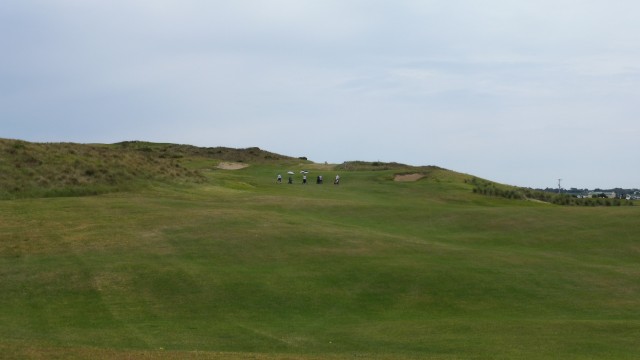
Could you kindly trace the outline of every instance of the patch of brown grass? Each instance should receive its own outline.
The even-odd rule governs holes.
[[[145,359],[150,360],[178,360],[199,359],[235,360],[325,360],[362,359],[386,360],[397,359],[418,359],[411,357],[399,357],[395,355],[382,355],[359,353],[320,355],[245,353],[237,352],[199,351],[173,351],[160,348],[152,350],[123,350],[75,347],[56,347],[44,345],[38,346],[14,342],[0,342],[0,351],[2,358],[7,360],[18,359],[44,360],[67,359],[85,359],[98,360],[102,359],[119,360]]]

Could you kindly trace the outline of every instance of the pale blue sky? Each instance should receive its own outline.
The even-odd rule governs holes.
[[[448,1],[302,0],[245,0],[223,1],[185,0],[2,0],[0,8],[0,137],[49,142],[113,143],[130,139],[191,144],[200,146],[259,147],[282,154],[338,163],[349,160],[394,161],[418,165],[435,165],[514,185],[553,188],[562,177],[564,187],[640,187],[640,171],[636,157],[640,135],[640,21],[640,2],[628,0]]]

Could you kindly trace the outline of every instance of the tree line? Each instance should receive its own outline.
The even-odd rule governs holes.
[[[632,206],[634,202],[625,199],[596,197],[590,198],[578,197],[577,195],[568,193],[555,193],[548,191],[526,188],[507,186],[474,177],[466,181],[474,186],[472,189],[473,193],[489,196],[520,200],[528,200],[532,199],[558,205],[571,206]]]

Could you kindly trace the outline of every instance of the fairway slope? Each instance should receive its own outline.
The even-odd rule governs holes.
[[[223,160],[181,147],[182,156],[159,157],[169,145],[135,143],[83,147],[89,156],[79,159],[78,169],[94,160],[99,172],[102,153],[133,163],[139,159],[178,164],[181,176],[166,178],[151,176],[141,184],[92,196],[28,197],[0,200],[0,357],[10,359],[354,359],[636,359],[640,351],[640,243],[639,207],[565,207],[475,193],[471,176],[435,167],[415,167],[360,162],[354,167],[319,165],[293,158],[266,159],[271,154],[245,150]],[[8,141],[2,144],[18,157],[55,160],[53,149]],[[251,165],[234,171],[217,168],[222,161]],[[396,175],[421,174],[417,181],[395,182]],[[276,183],[276,176],[292,171],[292,184]],[[64,164],[80,149],[70,146],[59,161]],[[329,181],[338,174],[341,180],[338,186]],[[329,180],[316,185],[318,174]],[[303,169],[310,181],[302,183]]]

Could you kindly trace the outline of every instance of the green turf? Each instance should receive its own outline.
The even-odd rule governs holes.
[[[203,182],[154,182],[142,188],[93,196],[14,199],[0,201],[0,347],[2,358],[149,358],[320,359],[324,358],[437,359],[635,359],[640,353],[640,207],[577,208],[474,195],[465,175],[430,168],[421,181],[405,183],[392,181],[396,169],[341,171],[342,185],[330,184],[337,171],[303,162],[259,163],[237,171],[218,170],[210,158],[181,159],[181,167],[202,174]],[[310,185],[301,185],[299,173],[293,185],[275,183],[276,174],[309,169]],[[315,176],[322,172],[326,184],[315,185]]]

